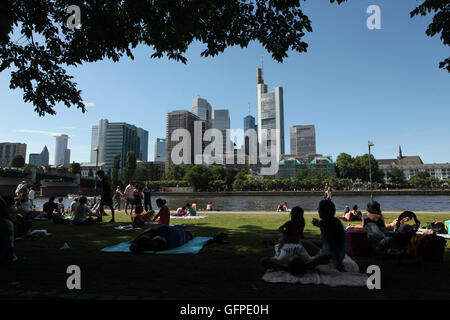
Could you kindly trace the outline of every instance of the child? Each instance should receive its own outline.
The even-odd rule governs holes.
[[[131,217],[133,228],[143,228],[145,225],[145,220],[143,216],[141,214],[143,213],[144,209],[142,205],[137,205],[134,210],[134,213],[131,214]]]
[[[321,238],[321,249],[319,255],[324,256],[329,258],[331,263],[339,270],[342,271],[342,262],[345,256],[345,233],[344,228],[340,220],[334,217],[336,210],[334,203],[330,200],[322,200],[319,204],[319,215],[321,219],[320,221],[314,218],[312,222],[314,226],[319,227],[321,231],[320,240]]]
[[[197,213],[195,209],[188,203],[187,203],[185,207],[186,209],[187,216],[196,216],[196,212]]]
[[[282,232],[282,236],[279,242],[280,244],[279,249],[286,243],[300,243],[300,240],[304,239],[303,231],[305,226],[304,211],[301,207],[297,206],[292,209],[290,215],[291,220],[282,225],[279,229],[280,232]]]

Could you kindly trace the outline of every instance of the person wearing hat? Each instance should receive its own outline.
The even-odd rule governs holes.
[[[363,228],[367,229],[368,235],[369,243],[374,250],[378,245],[386,236],[390,236],[392,234],[386,227],[386,226],[379,203],[376,201],[372,201],[367,204],[367,214],[363,218],[363,224],[360,226],[351,225],[351,223],[348,228]]]

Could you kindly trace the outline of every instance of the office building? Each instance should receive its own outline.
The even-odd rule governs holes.
[[[166,162],[165,170],[167,171],[170,165],[173,164],[172,153],[173,148],[179,144],[183,139],[189,138],[189,137],[183,137],[179,139],[181,140],[172,141],[171,137],[173,132],[177,129],[184,129],[188,131],[190,135],[190,147],[187,151],[186,149],[187,154],[179,154],[180,157],[184,157],[186,161],[184,164],[194,164],[195,155],[194,146],[195,148],[194,139],[194,130],[196,121],[204,123],[198,116],[193,113],[186,110],[178,110],[176,111],[168,112],[166,119],[166,149],[165,164]]]
[[[59,166],[66,165],[70,163],[70,152],[68,148],[68,142],[69,136],[65,134],[61,134],[63,135],[55,136],[56,141],[55,152],[55,161],[54,166]]]
[[[164,164],[166,157],[166,139],[158,138],[156,138],[155,145],[154,162],[163,162]]]
[[[290,147],[291,155],[301,159],[305,159],[316,154],[316,142],[315,129],[314,125],[297,125],[290,128]]]
[[[118,153],[120,156],[120,168],[124,167],[126,163],[126,156],[129,151],[134,151],[137,159],[141,156],[140,147],[141,149],[141,144],[137,127],[123,122],[114,123],[102,118],[99,123],[100,124],[92,126],[91,149],[91,163],[96,163],[98,154],[98,163],[104,163],[103,169],[107,172],[111,169],[113,157]]]
[[[23,143],[15,143],[3,142],[5,143],[0,143],[0,166],[6,167],[10,166],[10,164],[15,155],[22,155],[25,161],[26,155],[26,149],[27,145]]]
[[[262,140],[263,129],[267,130],[267,140],[266,144],[267,152],[270,156],[272,146],[273,144],[279,160],[285,152],[284,133],[284,117],[283,94],[283,87],[276,87],[274,91],[268,93],[268,88],[263,79],[263,72],[262,68],[257,68],[257,98],[258,120],[257,126],[258,130],[258,140],[261,144]],[[278,133],[275,139],[270,138],[272,130],[278,130]]]
[[[212,127],[221,131],[223,136],[222,151],[224,155],[229,151],[230,153],[234,154],[234,146],[232,141],[228,140],[227,133],[230,129],[230,117],[229,110],[227,109],[215,109],[214,112]]]
[[[199,120],[211,122],[212,116],[212,108],[210,104],[206,99],[203,99],[199,97],[193,99],[192,104],[192,113],[196,115],[201,119]]]
[[[146,162],[148,159],[148,131],[145,130],[141,128],[137,128],[137,131],[140,143],[139,151],[139,155],[137,157],[138,160]]]
[[[42,149],[41,153],[37,153],[29,154],[29,164],[32,164],[40,166],[48,166],[49,164],[49,154],[48,150],[46,146],[44,146],[43,151]]]

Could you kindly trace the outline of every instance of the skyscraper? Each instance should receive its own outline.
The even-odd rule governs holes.
[[[201,120],[210,122],[212,118],[212,108],[210,104],[206,99],[203,99],[198,97],[193,99],[192,104],[192,113],[198,116]]]
[[[138,133],[138,128],[134,126],[123,122],[117,123],[112,123],[105,119],[101,119],[99,124],[92,127],[91,148],[91,162],[94,163],[96,162],[97,151],[94,150],[98,147],[98,163],[104,163],[103,170],[108,171],[112,165],[112,160],[115,155],[119,154],[121,158],[120,164],[122,169],[125,165],[126,159],[126,155],[128,151],[134,151],[137,159],[139,159],[141,142]]]
[[[157,162],[165,162],[166,156],[166,139],[158,138],[156,138],[155,144],[155,148],[154,161]]]
[[[137,128],[137,131],[140,142],[140,151],[138,156],[137,154],[137,159],[143,161],[147,162],[148,160],[148,131],[145,130],[141,128]]]
[[[49,164],[49,154],[48,150],[46,146],[44,146],[43,151],[42,149],[41,153],[37,153],[29,154],[29,164],[32,164],[40,166],[48,166]]]
[[[166,162],[165,170],[167,171],[170,165],[174,163],[171,155],[174,147],[180,143],[181,139],[184,139],[188,137],[181,138],[180,141],[171,141],[172,133],[177,129],[184,129],[188,131],[190,135],[190,149],[185,152],[189,152],[187,155],[182,154],[179,156],[185,156],[188,163],[193,164],[195,156],[194,147],[194,133],[195,121],[201,121],[199,117],[193,113],[186,110],[179,110],[177,111],[167,112],[166,125],[166,151],[165,164]]]
[[[26,149],[27,145],[26,144],[18,143],[12,143],[6,142],[4,143],[0,143],[0,166],[9,166],[14,156],[18,155],[22,155],[25,161],[26,153]]]
[[[63,134],[59,136],[55,136],[56,141],[55,154],[55,166],[65,165],[70,163],[70,151],[66,151],[68,150],[68,142],[69,136],[65,134]]]
[[[230,130],[230,117],[229,110],[227,109],[215,109],[214,112],[213,123],[212,127],[221,131],[223,136],[223,149],[222,151],[224,155],[227,151],[227,130]],[[229,148],[231,152],[234,152],[234,148],[231,144],[231,141],[229,141]]]
[[[283,87],[276,87],[274,91],[268,93],[268,88],[266,84],[264,84],[262,68],[257,68],[257,96],[258,118],[257,131],[258,129],[258,141],[262,142],[262,129],[267,129],[267,141],[266,145],[268,154],[270,154],[271,147],[274,143],[278,158],[285,153],[284,130],[284,117],[283,94]],[[279,132],[275,140],[271,140],[271,130],[273,130],[278,128]]]
[[[291,155],[296,157],[305,159],[316,154],[316,146],[315,125],[297,125],[290,128],[290,145]]]
[[[255,119],[250,113],[250,102],[248,105],[248,114],[244,119],[244,132],[245,132],[250,129],[255,129]]]

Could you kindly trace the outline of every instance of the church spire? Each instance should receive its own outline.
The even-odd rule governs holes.
[[[402,150],[400,144],[399,147],[399,159],[402,159],[403,158],[402,154]]]

